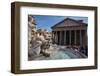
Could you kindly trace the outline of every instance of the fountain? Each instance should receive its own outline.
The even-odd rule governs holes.
[[[29,25],[28,32],[28,40],[29,38],[28,43],[28,48],[29,52],[28,50],[28,56],[31,57],[35,57],[40,55],[41,54],[47,57],[51,55],[50,54],[51,52],[47,50],[50,48],[50,39],[52,38],[48,37],[48,34],[45,30],[41,29],[36,29],[36,26],[35,21],[31,15],[29,15],[28,18],[28,27]]]

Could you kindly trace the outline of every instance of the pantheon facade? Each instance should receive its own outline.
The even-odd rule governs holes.
[[[83,47],[88,45],[87,40],[88,40],[87,35],[87,26],[89,26],[85,23],[83,23],[83,20],[76,20],[69,18],[67,18],[65,19],[60,22],[59,22],[50,28],[52,28],[52,39],[54,44],[61,45],[67,45],[65,46],[70,45],[72,45],[83,46]]]

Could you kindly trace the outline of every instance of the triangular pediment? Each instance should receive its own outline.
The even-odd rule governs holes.
[[[59,22],[52,27],[52,28],[61,27],[66,27],[75,26],[88,25],[86,24],[81,21],[76,20],[68,18],[67,18],[65,19],[60,22]]]

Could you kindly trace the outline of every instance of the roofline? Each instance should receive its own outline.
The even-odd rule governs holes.
[[[80,23],[86,25],[87,27],[87,24],[82,22],[80,22],[76,20],[70,18],[66,18],[61,21],[57,23],[50,28],[53,28],[57,26],[57,25],[63,22],[68,19],[75,21],[76,23]]]

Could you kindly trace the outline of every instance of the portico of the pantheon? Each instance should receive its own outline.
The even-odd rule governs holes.
[[[76,20],[69,18],[67,18],[65,19],[60,22],[59,22],[50,28],[52,28],[52,39],[54,44],[61,45],[67,45],[65,46],[70,45],[85,46],[87,46],[87,38],[88,40],[87,35],[87,26],[89,26],[85,23],[83,23],[83,20]]]

